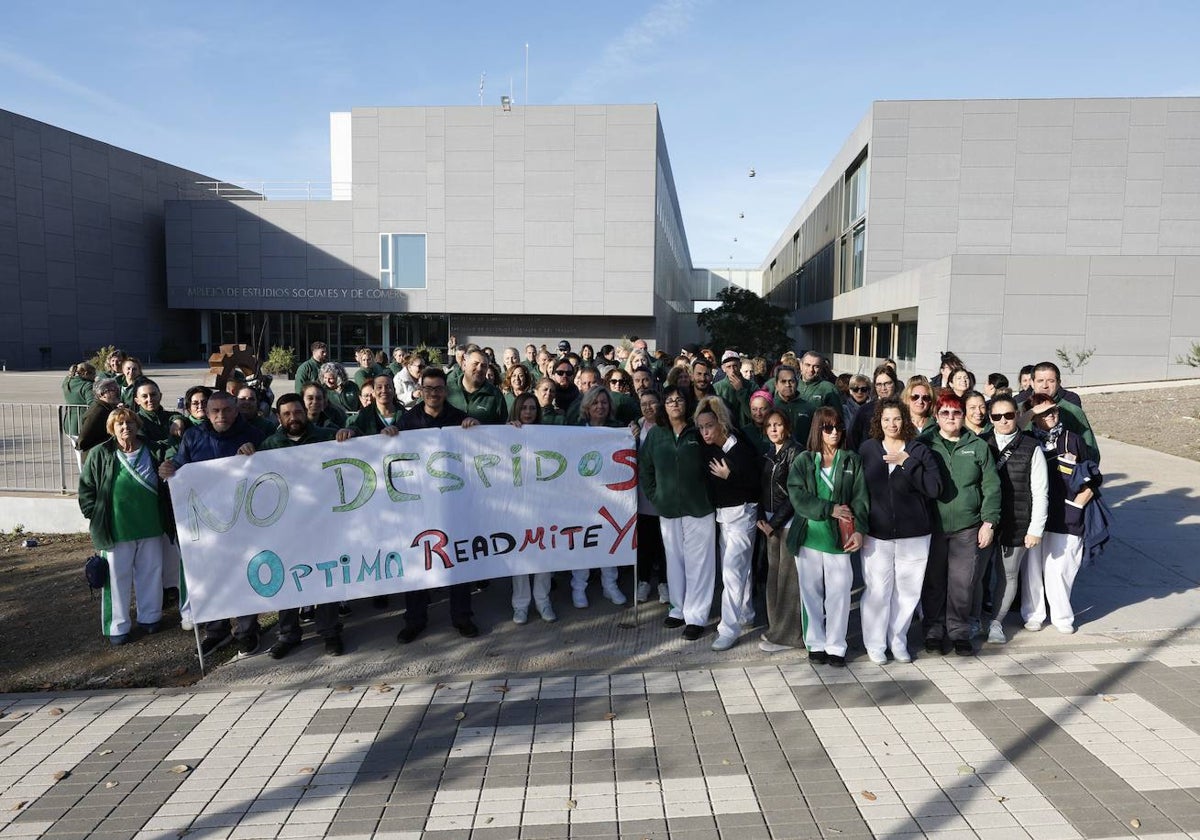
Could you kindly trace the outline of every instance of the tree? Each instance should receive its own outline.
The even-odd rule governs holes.
[[[744,355],[774,359],[791,343],[787,331],[787,311],[768,302],[750,290],[735,286],[718,291],[717,298],[721,304],[718,308],[705,310],[697,316],[698,323],[709,335],[712,346],[717,350],[735,349]]]

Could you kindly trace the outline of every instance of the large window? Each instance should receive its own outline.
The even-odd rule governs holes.
[[[426,234],[380,233],[380,289],[426,289]]]
[[[842,253],[842,268],[839,286],[839,293],[862,287],[864,280],[867,200],[869,171],[865,152],[846,173],[844,181],[842,229],[841,243]]]
[[[897,326],[898,334],[897,345],[897,360],[911,361],[915,359],[917,343],[917,322],[900,322]]]

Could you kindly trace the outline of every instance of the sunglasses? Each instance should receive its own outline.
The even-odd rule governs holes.
[[[931,402],[931,397],[924,395],[912,395],[909,399],[913,402],[923,402],[927,403]]]
[[[990,417],[992,421],[997,422],[1003,420],[1010,421],[1015,419],[1017,413],[1009,411],[1011,412],[991,413]]]
[[[865,393],[870,390],[869,386],[858,386],[856,387],[850,387],[848,391],[855,393]]]
[[[555,370],[552,375],[559,376],[567,376],[571,374],[571,370]]]
[[[843,431],[841,427],[837,425],[831,424],[823,424],[820,428],[823,433],[830,434],[837,432],[839,433]]]

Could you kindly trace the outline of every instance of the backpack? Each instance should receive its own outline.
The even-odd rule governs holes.
[[[91,590],[101,589],[107,585],[109,580],[109,567],[106,559],[98,554],[94,554],[85,560],[84,569],[84,576]]]

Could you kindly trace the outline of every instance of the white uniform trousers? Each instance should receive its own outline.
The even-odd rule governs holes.
[[[537,608],[541,610],[550,605],[549,595],[551,587],[552,573],[548,572],[531,574],[512,575],[512,606],[514,610],[528,610],[531,601],[536,601]],[[532,588],[529,580],[532,576]]]
[[[721,601],[721,619],[717,629],[720,636],[739,636],[743,627],[754,621],[751,597],[750,574],[756,528],[757,503],[716,508],[715,516],[719,531],[719,542],[723,589]]]
[[[101,609],[102,631],[107,636],[127,635],[132,629],[131,607],[133,591],[137,596],[137,621],[146,625],[157,623],[162,616],[162,539],[158,536],[150,538],[121,542],[100,553],[108,562],[109,579],[102,591]]]
[[[1049,615],[1051,623],[1060,630],[1069,631],[1074,628],[1074,614],[1070,600],[1073,583],[1083,560],[1083,542],[1082,537],[1046,531],[1039,546],[1028,550],[1022,584],[1022,616],[1025,621],[1042,622],[1046,617],[1046,604],[1049,603]]]
[[[671,601],[669,617],[681,618],[689,625],[706,626],[709,619],[715,579],[716,555],[715,515],[709,514],[702,517],[660,517],[660,525],[666,557],[668,587]]]
[[[586,589],[591,569],[578,569],[571,572],[571,588],[573,593],[584,594]],[[600,567],[602,589],[606,591],[616,586],[619,571],[618,567]]]
[[[847,649],[846,638],[853,578],[850,555],[827,553],[802,547],[796,559],[802,603],[808,618],[804,644],[809,651],[824,652],[831,655],[844,656]]]
[[[860,614],[864,644],[869,654],[879,659],[889,647],[896,656],[907,655],[907,637],[913,614],[920,599],[931,539],[929,535],[884,541],[865,535],[862,553],[862,563],[865,589],[860,600]]]

